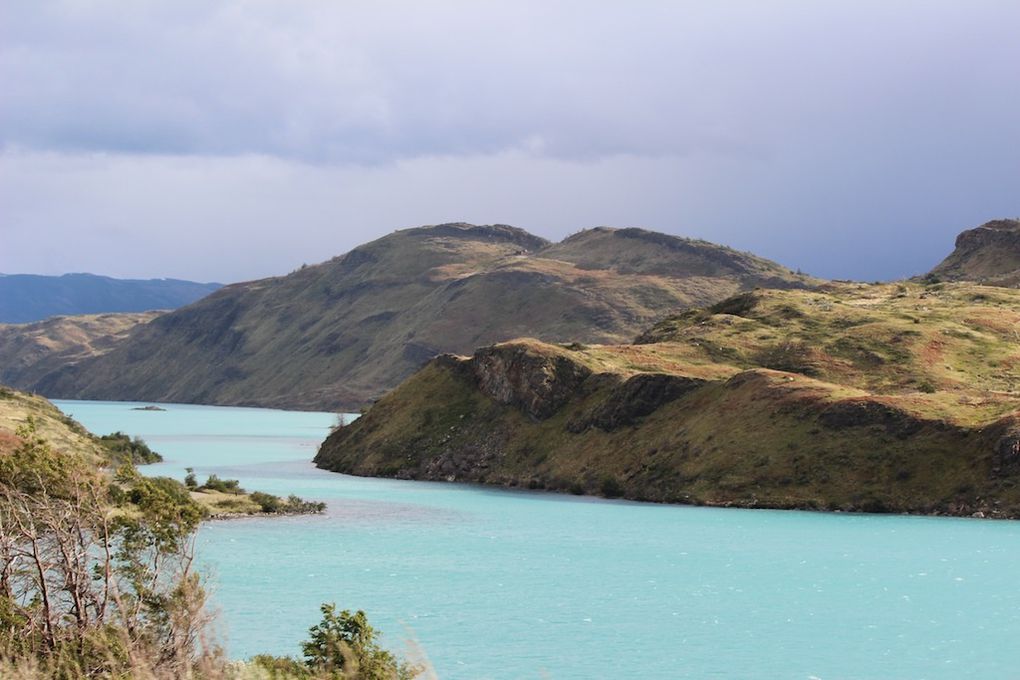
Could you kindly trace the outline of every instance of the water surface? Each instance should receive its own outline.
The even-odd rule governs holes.
[[[261,652],[296,654],[323,601],[365,610],[394,649],[413,636],[443,679],[506,678],[855,678],[894,679],[1020,678],[1020,522],[662,506],[446,484],[358,478],[320,471],[308,463],[336,415],[165,404],[166,412],[135,411],[131,403],[60,401],[55,403],[97,434],[118,430],[144,437],[167,461],[144,470],[183,479],[184,467],[194,467],[201,481],[209,473],[240,479],[244,488],[328,501],[328,512],[321,516],[207,522],[200,531],[198,553],[209,573],[230,656],[241,658]]]

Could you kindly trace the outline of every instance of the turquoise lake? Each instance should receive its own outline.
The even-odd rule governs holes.
[[[328,501],[327,513],[319,516],[213,521],[201,527],[197,548],[220,619],[221,638],[232,659],[264,652],[296,655],[323,602],[334,601],[342,608],[364,609],[391,649],[398,650],[412,637],[442,678],[698,678],[897,679],[1020,678],[1020,522],[663,506],[435,483],[358,478],[316,470],[309,461],[336,418],[334,414],[164,404],[165,412],[132,411],[133,403],[57,401],[59,407],[98,434],[119,430],[142,437],[167,460],[144,471],[183,479],[185,467],[194,467],[201,481],[208,474],[240,479],[244,488]]]

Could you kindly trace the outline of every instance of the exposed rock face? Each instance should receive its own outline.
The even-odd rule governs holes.
[[[979,227],[962,232],[956,239],[954,252],[927,275],[929,279],[955,280],[967,280],[1012,287],[1020,285],[1020,220],[1004,220],[989,221]]]
[[[1020,416],[1011,419],[1005,424],[1004,432],[998,439],[995,451],[995,464],[993,470],[998,476],[1007,476],[1020,473]]]
[[[1013,245],[1020,236],[1020,220],[1003,219],[988,222],[976,228],[964,231],[956,238],[955,247],[964,252],[973,252],[981,248],[997,245]]]
[[[462,446],[445,446],[437,455],[422,460],[420,469],[412,474],[402,475],[407,478],[439,479],[451,481],[459,479],[476,480],[485,478],[491,471],[499,465],[500,461],[506,454],[507,435],[502,429],[494,428],[483,437]]]
[[[499,403],[515,406],[537,420],[543,420],[551,416],[565,403],[571,399],[583,381],[591,374],[590,370],[564,357],[530,351],[526,346],[497,346],[480,349],[473,358],[472,365],[480,390]]]

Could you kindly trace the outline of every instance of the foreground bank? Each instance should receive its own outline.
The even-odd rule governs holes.
[[[300,646],[304,659],[262,654],[244,663],[228,662],[216,642],[202,577],[194,567],[194,533],[211,512],[292,514],[321,512],[326,504],[305,502],[293,495],[287,501],[265,493],[246,494],[236,481],[212,476],[200,487],[192,474],[184,484],[167,477],[141,475],[134,464],[163,461],[139,438],[131,438],[121,432],[98,438],[43,398],[0,387],[0,587],[0,677],[27,680],[50,678],[102,678],[244,680],[271,677],[281,680],[327,680],[341,677],[364,680],[409,679],[420,672],[379,646],[363,612],[338,611],[333,603],[321,605],[322,621],[309,629],[309,638]]]

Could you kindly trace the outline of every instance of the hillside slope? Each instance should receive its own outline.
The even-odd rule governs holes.
[[[201,283],[172,279],[130,280],[80,273],[57,276],[25,275],[0,275],[0,323],[29,323],[60,315],[84,315],[123,312],[141,312],[160,309],[175,309],[198,300],[221,286],[216,283]]]
[[[481,226],[449,224],[398,231],[319,265],[303,268],[287,276],[231,285],[190,306],[162,316],[134,330],[126,341],[101,357],[88,360],[22,385],[48,395],[72,398],[126,399],[329,409],[358,407],[392,388],[430,358],[442,352],[468,352],[477,346],[527,334],[551,341],[621,342],[671,310],[713,302],[758,285],[803,286],[813,282],[766,260],[718,246],[635,229],[585,231],[555,245],[519,229],[503,225]]]
[[[27,394],[0,385],[0,456],[8,453],[19,446],[22,440],[17,434],[20,428],[28,424],[29,418],[33,419],[38,435],[42,437],[58,452],[71,457],[82,457],[98,465],[106,462],[107,452],[95,436],[78,423],[64,414],[51,403],[38,395]]]
[[[552,345],[527,339],[480,349],[471,357],[441,356],[324,442],[315,460],[319,467],[352,474],[469,481],[660,501],[760,507],[805,508],[1020,517],[1020,292],[967,284],[829,285],[818,290],[756,291],[663,321],[630,345]]]
[[[1020,287],[1020,219],[1002,219],[988,222],[976,228],[962,232],[956,239],[954,251],[925,277],[928,281],[974,281],[996,286]]]
[[[157,317],[161,312],[128,313],[55,317],[43,321],[27,324],[0,324],[0,383],[18,386],[29,386],[37,384],[51,374],[68,370],[82,360],[108,352],[127,338],[132,329]]]

